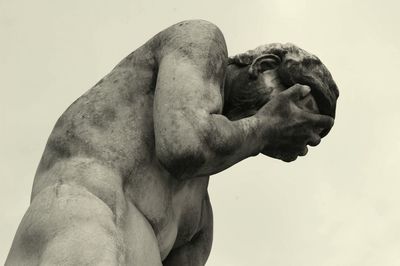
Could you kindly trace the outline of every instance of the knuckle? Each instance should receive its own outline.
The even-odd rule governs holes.
[[[303,85],[302,85],[298,83],[297,83],[292,86],[292,87],[296,89],[301,89]]]
[[[315,135],[314,134],[310,140],[309,140],[308,144],[311,146],[316,146],[321,142],[321,138],[319,136]]]
[[[301,123],[305,126],[310,127],[312,124],[312,122],[304,111],[299,108],[298,112],[300,119]]]
[[[329,127],[332,127],[334,124],[335,120],[333,118],[329,117]]]
[[[311,89],[311,87],[307,85],[301,85],[302,88],[307,89]]]
[[[299,156],[305,156],[308,152],[308,148],[307,147],[303,147],[299,154]]]

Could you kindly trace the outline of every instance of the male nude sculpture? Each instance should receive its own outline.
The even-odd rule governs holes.
[[[70,106],[58,120],[50,136],[34,180],[30,205],[18,229],[5,265],[129,265],[144,266],[167,265],[205,265],[212,243],[212,212],[207,190],[209,176],[218,173],[244,159],[261,153],[288,162],[307,153],[307,146],[316,146],[333,125],[338,90],[328,71],[318,58],[290,44],[270,44],[228,59],[224,36],[217,27],[209,22],[196,20],[176,24],[161,32],[124,59],[105,77]]]

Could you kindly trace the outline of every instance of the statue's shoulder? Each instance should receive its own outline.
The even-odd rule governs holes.
[[[227,55],[227,48],[223,34],[217,26],[211,22],[204,20],[187,20],[175,24],[158,33],[155,37],[159,46],[160,50],[166,52],[180,49],[185,50],[203,50],[204,52],[219,53],[223,53]]]

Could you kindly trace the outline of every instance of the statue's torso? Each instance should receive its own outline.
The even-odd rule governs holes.
[[[210,208],[207,192],[208,177],[199,177],[181,181],[170,175],[160,164],[155,156],[153,118],[153,101],[157,75],[157,66],[149,49],[143,46],[125,59],[102,80],[70,106],[57,122],[48,142],[37,172],[32,193],[32,198],[45,187],[61,183],[68,183],[82,185],[106,202],[116,215],[116,223],[120,218],[122,230],[135,230],[126,225],[129,209],[126,204],[132,204],[148,221],[155,233],[162,258],[173,248],[188,242],[197,232],[202,227],[201,223],[211,223],[212,217],[204,211],[204,206]]]

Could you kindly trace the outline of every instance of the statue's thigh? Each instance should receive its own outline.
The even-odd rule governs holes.
[[[63,184],[49,187],[45,189],[36,196],[24,217],[17,231],[13,244],[5,265],[131,265],[133,261],[137,265],[161,266],[158,249],[150,249],[153,238],[139,218],[135,223],[135,232],[130,231],[129,237],[134,236],[134,240],[143,239],[149,249],[143,252],[139,250],[135,250],[135,261],[131,260],[132,250],[127,249],[124,224],[126,214],[120,212],[121,219],[101,200],[84,188],[79,186]],[[153,251],[152,256],[148,256],[150,251]]]
[[[113,219],[113,214],[111,210],[106,204],[83,187],[64,184],[58,184],[44,189],[36,195],[22,220],[15,237],[7,260],[5,265],[57,265],[102,264],[117,265],[120,256],[121,246],[121,239]]]

